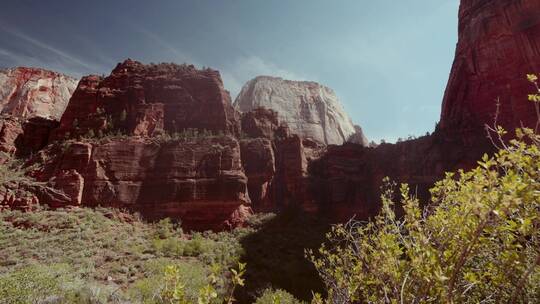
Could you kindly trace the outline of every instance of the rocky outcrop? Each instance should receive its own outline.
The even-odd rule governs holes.
[[[536,0],[462,0],[459,11],[459,38],[456,51],[456,55],[442,106],[440,127],[448,131],[460,132],[480,128],[485,124],[493,125],[497,99],[501,108],[496,122],[511,130],[522,122],[527,126],[534,126],[536,122],[536,114],[533,104],[527,100],[527,94],[534,93],[534,88],[526,80],[526,74],[540,73],[540,2]]]
[[[70,197],[70,205],[118,207],[140,212],[147,219],[156,219],[167,217],[182,220],[184,227],[194,229],[221,229],[242,224],[240,216],[249,213],[249,200],[247,189],[247,179],[242,169],[240,157],[240,146],[237,140],[231,136],[211,137],[185,140],[181,139],[162,140],[149,138],[108,139],[101,142],[73,142],[63,149],[58,143],[39,153],[35,161],[43,166],[33,174],[36,178],[65,193]],[[44,201],[50,205],[58,205],[56,201]]]
[[[59,73],[37,68],[31,68],[19,67],[11,69],[0,70],[0,113],[7,114],[23,119],[38,117],[59,121],[79,80]]]
[[[255,109],[241,114],[241,121],[242,137],[255,138],[265,138],[271,140],[279,138],[284,138],[289,136],[289,130],[287,125],[279,122],[277,112],[270,109],[260,108]]]
[[[248,184],[249,194],[253,207],[257,211],[273,211],[275,206],[272,195],[273,182],[276,171],[276,165],[275,154],[272,141],[265,138],[256,138],[254,139],[245,139],[241,141],[241,152],[243,168],[248,179]]]
[[[363,131],[361,127],[357,125],[354,125],[355,131],[355,133],[349,137],[348,141],[346,142],[352,143],[359,144],[363,146],[367,146],[369,145],[367,137],[365,136]]]
[[[302,138],[296,134],[290,134],[288,127],[285,123],[279,122],[278,115],[275,111],[263,108],[257,108],[251,111],[242,113],[242,132],[243,138],[241,142],[242,162],[248,178],[249,193],[255,211],[262,212],[277,211],[292,206],[300,207],[309,212],[315,212],[319,209],[314,203],[309,191],[308,165],[311,160],[317,159],[325,152],[326,145],[307,138]]]
[[[53,139],[70,138],[80,136],[100,136],[104,134],[117,133],[140,136],[152,136],[163,133],[176,133],[188,129],[206,130],[213,133],[238,134],[240,126],[239,115],[232,106],[229,93],[225,91],[219,72],[211,69],[197,70],[194,66],[169,64],[147,65],[129,59],[116,66],[109,77],[87,76],[81,80],[61,120],[60,127],[54,132]]]
[[[34,117],[26,120],[9,115],[0,116],[0,152],[3,152],[7,156],[26,157],[33,153],[38,151],[46,146],[48,142],[49,136],[54,128],[58,127],[58,123],[59,122],[40,117]]]
[[[47,144],[50,132],[57,127],[57,123],[63,114],[68,102],[78,83],[77,79],[56,72],[35,68],[18,67],[12,69],[0,70],[0,111],[2,115],[0,119],[0,150],[10,155],[25,156],[42,148]]]
[[[22,136],[24,132],[22,122],[18,119],[9,115],[7,116],[0,117],[0,152],[5,153],[5,156],[10,156],[15,154],[17,150],[17,146],[20,141]],[[1,155],[0,159],[2,159]]]
[[[235,107],[244,113],[261,107],[277,111],[280,122],[287,124],[292,133],[297,134],[304,138],[308,138],[323,144],[341,144],[348,141],[356,132],[351,120],[344,110],[336,95],[331,89],[314,82],[300,81],[291,81],[280,78],[265,76],[259,76],[246,83],[235,101]],[[361,144],[367,145],[367,141]]]
[[[22,187],[15,183],[11,183],[0,187],[0,211],[4,210],[17,210],[30,211],[39,204],[39,200],[35,194]]]

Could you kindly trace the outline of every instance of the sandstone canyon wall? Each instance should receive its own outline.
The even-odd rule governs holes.
[[[440,123],[433,134],[409,141],[369,148],[360,128],[354,126],[331,90],[313,82],[297,82],[269,77],[258,77],[246,84],[235,103],[242,113],[236,111],[217,71],[173,64],[146,65],[129,59],[119,64],[108,77],[88,76],[81,80],[59,122],[61,101],[52,92],[70,90],[38,85],[38,93],[3,93],[3,117],[0,121],[0,151],[20,156],[34,155],[28,163],[31,173],[43,186],[6,191],[0,188],[0,206],[18,207],[39,202],[54,206],[105,206],[125,208],[135,211],[150,219],[169,217],[182,220],[186,228],[205,229],[222,229],[242,225],[251,211],[278,211],[291,205],[335,219],[367,219],[379,210],[379,190],[384,176],[411,184],[411,189],[422,198],[429,198],[428,189],[448,171],[472,168],[484,153],[495,151],[481,125],[493,122],[497,97],[501,105],[498,121],[508,129],[533,124],[537,115],[527,96],[534,88],[525,80],[526,73],[539,73],[540,2],[528,0],[463,0],[460,7],[459,38],[455,59],[443,103]],[[42,82],[34,74],[47,78],[49,73],[31,72],[31,88]]]
[[[110,76],[103,79],[98,76],[89,76],[82,79],[62,117],[60,126],[55,132],[53,139],[59,139],[101,133],[121,132],[130,135],[151,136],[165,132],[174,133],[191,128],[210,131],[216,133],[235,134],[239,132],[239,116],[232,106],[229,93],[225,90],[219,72],[211,69],[197,70],[193,65],[179,65],[169,64],[147,65],[128,59],[115,67]]]
[[[62,147],[53,145],[39,153],[33,160],[41,166],[33,174],[37,179],[48,183],[50,187],[57,189],[68,195],[68,199],[58,200],[57,198],[41,197],[42,201],[54,207],[70,205],[79,206],[102,206],[122,208],[140,212],[146,219],[157,219],[168,217],[181,220],[185,228],[198,229],[222,229],[241,225],[246,215],[250,214],[247,190],[247,180],[242,168],[239,142],[232,136],[216,136],[212,137],[167,139],[134,137],[114,138],[106,138],[99,141],[70,141]]]
[[[19,67],[19,68],[0,70],[0,113],[7,114],[26,119],[37,117],[45,118],[59,121],[79,80],[56,72],[35,68],[29,68]]]
[[[35,68],[20,67],[0,71],[0,163],[9,162],[12,156],[25,157],[41,149],[47,145],[50,133],[57,125],[79,80],[56,72]],[[30,206],[39,202],[35,194],[39,192],[51,196],[62,197],[62,194],[37,184],[31,185],[23,177],[9,176],[17,174],[7,171],[5,178],[11,181],[0,186],[0,210],[5,207],[26,209]]]
[[[367,140],[358,126],[354,126],[350,118],[346,113],[334,92],[329,88],[314,82],[285,80],[280,78],[265,76],[259,76],[247,82],[242,89],[235,101],[235,107],[244,113],[260,107],[271,109],[277,112],[280,121],[288,125],[292,133],[298,134],[303,138],[308,138],[327,145],[334,144],[340,145],[347,141],[351,138],[362,145],[367,145]]]
[[[12,155],[27,155],[44,147],[47,143],[49,134],[57,125],[78,83],[77,79],[52,71],[34,68],[19,67],[11,69],[0,70],[0,110],[1,114],[0,121],[0,151]]]
[[[322,209],[340,219],[347,219],[354,215],[358,218],[364,219],[377,213],[382,178],[389,175],[394,181],[410,183],[413,192],[425,199],[429,198],[428,189],[447,172],[474,167],[483,154],[493,152],[495,146],[485,137],[484,124],[493,125],[498,99],[500,103],[500,111],[497,122],[509,130],[525,125],[533,128],[537,117],[533,104],[527,100],[527,95],[534,92],[534,88],[526,79],[527,74],[540,72],[540,0],[462,0],[459,12],[459,39],[454,62],[443,102],[440,123],[433,134],[415,140],[394,144],[384,144],[374,148],[366,148],[350,145],[331,147],[323,157],[310,165],[312,192]]]
[[[500,113],[497,122],[511,131],[522,123],[527,126],[534,126],[536,120],[534,105],[527,100],[527,94],[533,93],[533,89],[526,80],[526,74],[540,73],[540,0],[462,0],[459,11],[459,38],[456,50],[456,55],[442,105],[440,127],[449,130],[462,131],[481,127],[485,124],[493,125],[497,98],[500,103]]]
[[[65,196],[37,194],[40,202],[56,207],[69,205],[118,207],[140,212],[145,218],[154,219],[169,217],[182,220],[184,227],[194,229],[222,229],[240,225],[251,212],[246,177],[243,170],[240,154],[240,144],[235,135],[239,134],[240,123],[239,115],[232,106],[229,94],[224,89],[219,72],[210,69],[198,70],[194,66],[169,64],[147,65],[128,59],[116,67],[108,77],[88,76],[81,80],[68,105],[59,125],[50,137],[50,145],[35,156],[30,162],[36,169],[30,174],[50,188],[60,191]]]

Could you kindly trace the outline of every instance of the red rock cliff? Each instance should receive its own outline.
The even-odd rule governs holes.
[[[498,123],[511,130],[522,122],[528,126],[534,126],[536,116],[533,105],[527,99],[527,94],[534,90],[526,80],[526,74],[540,73],[540,0],[462,0],[459,11],[459,38],[454,62],[442,106],[440,125],[445,130],[466,130],[481,127],[485,124],[492,125],[496,107],[496,100],[500,99],[500,111]]]
[[[145,218],[156,219],[167,217],[181,220],[184,227],[196,229],[221,229],[242,224],[243,218],[237,218],[237,214],[249,209],[249,198],[247,194],[247,180],[242,168],[240,158],[240,147],[238,141],[230,136],[184,139],[158,139],[131,137],[89,142],[71,142],[63,149],[58,145],[52,145],[37,156],[42,168],[34,172],[34,176],[68,195],[69,199],[59,201],[55,198],[46,199],[42,202],[53,206],[72,205],[118,207],[140,212]]]
[[[239,116],[232,106],[229,93],[225,90],[219,72],[211,69],[197,70],[194,66],[169,64],[147,65],[129,59],[116,66],[109,77],[103,78],[96,76],[84,77],[73,95],[61,120],[61,124],[54,134],[53,139],[91,134],[96,135],[120,132],[130,135],[150,136],[165,132],[174,133],[190,128],[230,134],[239,134]]]
[[[382,178],[388,176],[395,181],[409,183],[414,192],[425,199],[429,197],[428,189],[447,171],[472,168],[484,153],[493,152],[494,148],[487,138],[483,128],[484,124],[493,124],[498,98],[500,103],[499,123],[509,130],[519,127],[522,122],[528,126],[534,126],[536,115],[533,104],[527,100],[527,95],[533,92],[534,88],[526,79],[526,74],[540,72],[540,0],[462,0],[459,13],[459,40],[456,51],[456,56],[444,98],[439,128],[432,135],[396,144],[385,144],[375,148],[368,148],[352,145],[330,147],[322,158],[310,164],[311,193],[325,213],[345,220],[356,214],[357,219],[365,219],[377,213]]]
[[[224,90],[219,73],[211,69],[197,70],[194,66],[169,64],[147,65],[131,60],[127,60],[117,66],[108,77],[88,76],[82,79],[73,95],[57,129],[53,131],[51,144],[34,157],[31,163],[38,167],[31,174],[62,195],[38,195],[40,202],[54,207],[70,205],[119,207],[141,212],[144,217],[152,219],[167,217],[180,220],[187,229],[221,229],[241,225],[251,211],[246,177],[241,162],[239,142],[235,136],[240,134],[240,116],[233,108],[228,92]],[[73,138],[85,138],[74,142]]]

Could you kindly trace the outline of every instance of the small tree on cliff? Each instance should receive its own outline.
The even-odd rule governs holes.
[[[501,148],[493,157],[484,156],[478,167],[468,172],[449,173],[431,189],[432,200],[426,209],[422,209],[418,199],[410,195],[407,184],[401,185],[400,193],[405,215],[399,220],[394,212],[395,199],[392,184],[387,181],[382,196],[383,207],[380,214],[370,223],[351,222],[335,226],[328,235],[329,245],[323,245],[317,254],[307,252],[327,287],[328,297],[324,300],[318,295],[314,297],[314,303],[353,303],[357,302],[378,303],[540,303],[540,137],[534,130],[524,128],[516,130],[516,139],[508,143],[502,143]],[[538,93],[528,96],[537,110],[540,99],[540,90],[537,85]],[[495,128],[499,139],[506,133],[502,128]],[[531,74],[528,79],[536,85],[537,77]]]

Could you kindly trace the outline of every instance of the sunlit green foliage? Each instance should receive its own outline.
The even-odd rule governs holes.
[[[387,180],[382,196],[382,212],[370,223],[351,222],[335,226],[328,236],[331,245],[323,245],[317,254],[307,251],[327,287],[328,296],[325,300],[320,296],[314,297],[314,303],[352,303],[357,302],[380,303],[540,303],[540,138],[533,130],[524,128],[516,130],[516,138],[508,143],[501,140],[501,149],[492,157],[484,156],[475,169],[465,172],[449,173],[431,189],[432,200],[424,209],[417,198],[410,195],[407,184],[401,185],[399,201],[404,210],[404,216],[398,218],[394,210],[396,205],[392,183]],[[503,130],[497,131],[500,140],[505,134]],[[528,77],[534,83],[537,77]]]
[[[182,280],[186,282],[185,291],[188,298],[196,301],[200,290],[211,281],[210,275],[217,264],[221,270],[216,279],[228,283],[214,286],[220,297],[227,298],[233,290],[229,279],[234,275],[230,270],[238,261],[242,252],[239,239],[250,232],[245,229],[219,233],[208,232],[187,234],[169,220],[163,220],[157,223],[147,223],[132,215],[113,209],[98,208],[94,209],[79,208],[71,210],[53,210],[39,209],[29,212],[6,210],[0,212],[0,303],[38,303],[34,299],[55,299],[56,303],[167,303],[162,296],[166,283],[165,269],[170,266],[179,269]],[[182,252],[171,252],[154,244],[165,241],[182,247]],[[49,268],[42,265],[54,265]]]
[[[231,276],[229,280],[225,280],[222,272],[222,268],[217,264],[212,265],[211,271],[208,275],[205,284],[198,286],[197,293],[193,292],[192,282],[190,277],[186,277],[182,269],[175,265],[168,266],[165,270],[165,275],[164,286],[161,293],[161,297],[164,303],[177,304],[187,304],[191,303],[204,304],[210,304],[212,303],[219,304],[223,303],[230,304],[235,301],[233,297],[234,291],[237,286],[244,286],[243,276],[245,272],[245,264],[239,263],[237,269],[230,269]],[[227,294],[222,293],[223,290],[230,290]]]
[[[305,302],[297,300],[294,296],[287,292],[283,290],[279,289],[275,290],[271,289],[266,289],[263,293],[255,302],[255,304],[301,304]]]

